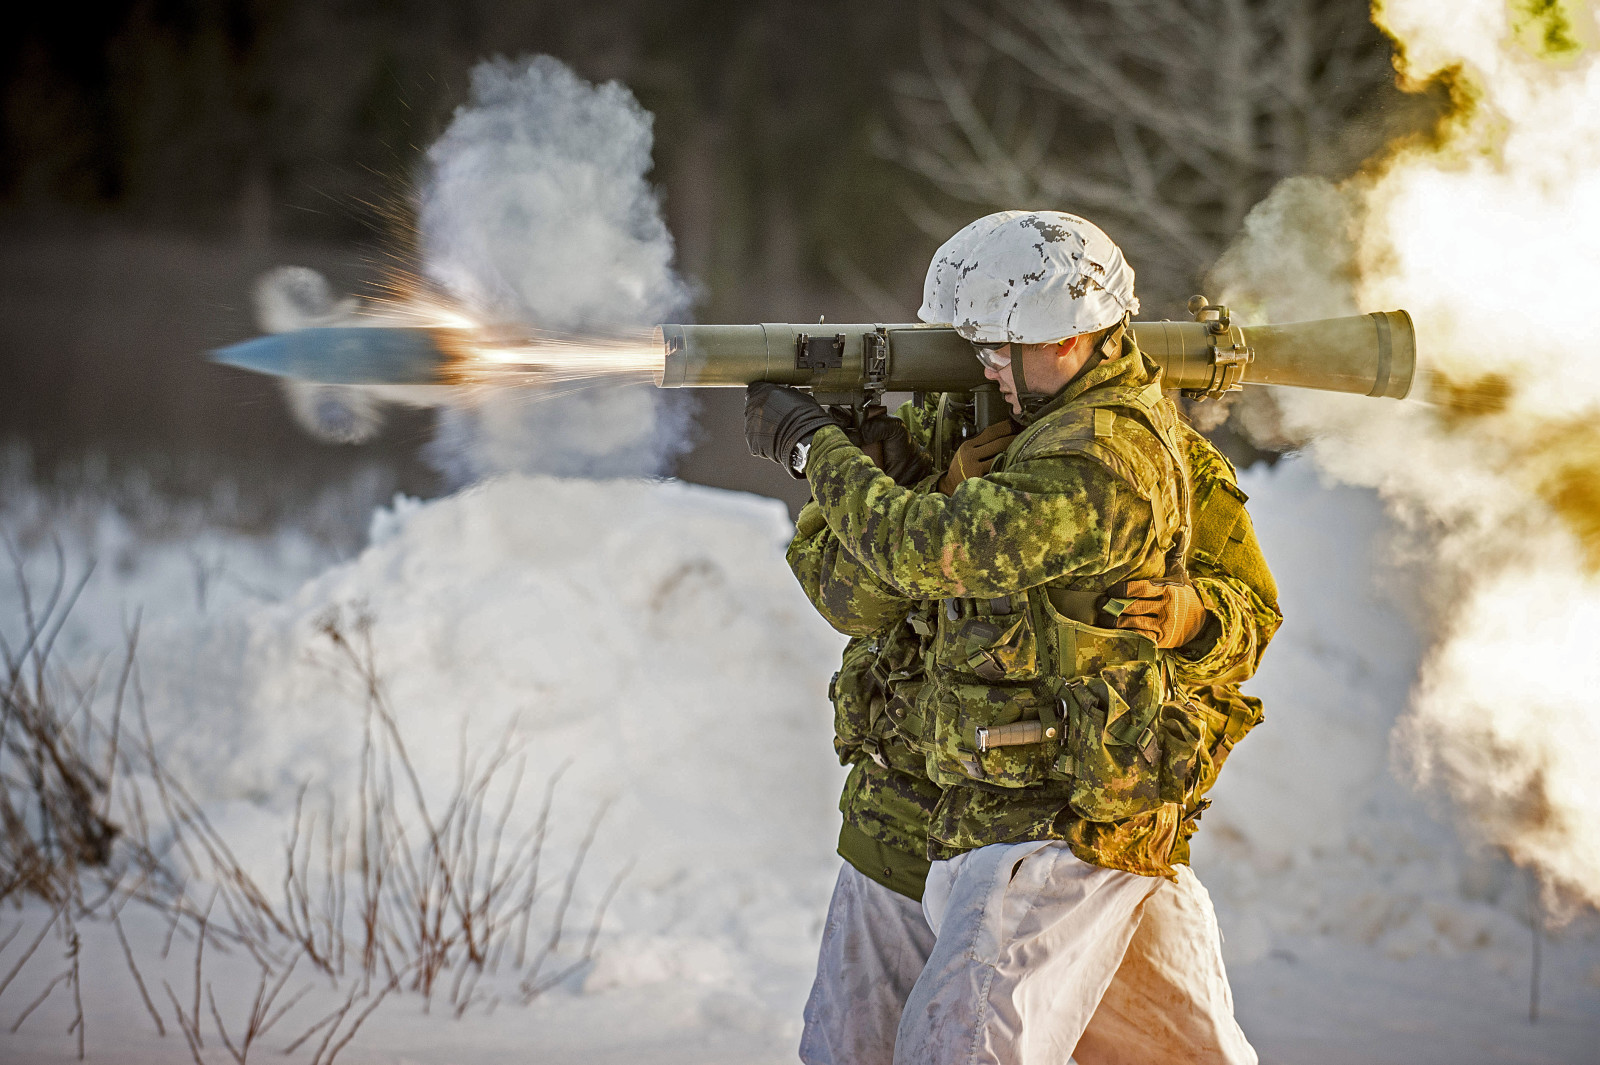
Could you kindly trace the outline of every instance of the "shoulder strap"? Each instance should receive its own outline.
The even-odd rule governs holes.
[[[1192,530],[1192,502],[1188,466],[1178,439],[1178,423],[1176,409],[1164,396],[1159,377],[1143,386],[1106,389],[1104,395],[1093,397],[1097,415],[1106,407],[1117,407],[1135,412],[1136,416],[1161,444],[1174,468],[1178,482],[1177,514],[1168,516],[1166,522],[1157,517],[1157,532],[1165,539],[1166,533],[1176,526],[1176,536],[1169,554],[1167,570],[1169,577],[1182,576],[1183,561],[1188,555]]]

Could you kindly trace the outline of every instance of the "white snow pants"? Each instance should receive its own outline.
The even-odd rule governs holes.
[[[831,904],[799,1054],[808,1065],[1058,1065],[1073,1054],[1079,1065],[1255,1064],[1256,1057],[1235,1020],[1209,895],[1187,867],[1171,882],[1090,866],[1075,858],[1063,843],[1033,843],[985,847],[932,866],[924,901],[927,923],[916,921],[917,905],[845,865]],[[930,924],[939,932],[928,950]]]
[[[864,876],[849,863],[844,863],[837,880],[824,928],[817,975],[805,1009],[800,1059],[808,1065],[891,1065],[903,1007],[936,942],[920,904]]]

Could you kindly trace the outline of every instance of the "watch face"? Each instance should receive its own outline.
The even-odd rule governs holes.
[[[803,474],[809,450],[809,443],[800,443],[795,446],[791,453],[790,460],[790,467],[797,474]]]

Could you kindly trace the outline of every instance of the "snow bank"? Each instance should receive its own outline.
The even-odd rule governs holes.
[[[610,803],[578,889],[583,921],[609,878],[630,863],[592,964],[552,995],[455,1026],[402,997],[387,1003],[352,1046],[349,1060],[472,1061],[537,1050],[543,1061],[791,1061],[830,880],[840,771],[831,757],[825,687],[843,642],[810,610],[781,560],[791,525],[778,502],[679,484],[507,476],[429,504],[401,499],[373,516],[369,546],[355,558],[318,569],[290,536],[270,542],[213,533],[208,549],[242,579],[200,607],[181,559],[194,544],[136,544],[92,583],[70,647],[78,663],[111,649],[134,599],[148,603],[140,657],[147,704],[169,768],[188,784],[261,882],[273,885],[298,788],[346,802],[361,742],[362,696],[337,667],[322,626],[330,614],[370,617],[376,664],[425,789],[439,797],[455,784],[460,754],[510,742],[528,762],[521,824],[535,816],[539,787],[559,768],[551,862],[569,859],[595,811]],[[1405,577],[1384,562],[1387,526],[1370,492],[1323,488],[1308,465],[1292,460],[1244,477],[1261,539],[1281,582],[1287,622],[1252,689],[1267,701],[1267,721],[1234,756],[1196,846],[1196,866],[1216,897],[1244,1022],[1269,1057],[1275,1047],[1305,1061],[1429,1060],[1463,1054],[1526,1007],[1525,884],[1505,863],[1467,851],[1389,772],[1389,733],[1414,679],[1419,645],[1396,605]],[[1516,1045],[1544,1047],[1558,1059],[1600,1036],[1600,997],[1588,972],[1600,959],[1592,936],[1571,932],[1546,958],[1557,1019]],[[85,947],[105,960],[101,1003],[120,1033],[148,1028],[111,939]],[[1374,1029],[1409,1014],[1410,1036],[1375,1037],[1361,1054],[1340,1056],[1308,1034],[1347,1024]],[[28,1060],[70,1053],[47,1006],[10,1045]],[[91,1021],[90,1056],[105,1058],[112,1029]],[[148,1036],[148,1061],[183,1049]],[[1362,990],[1370,973],[1382,973],[1386,995]],[[132,933],[159,942],[160,927]]]
[[[688,983],[746,1028],[792,1037],[823,909],[834,874],[835,799],[843,774],[830,755],[826,683],[844,641],[818,621],[781,560],[792,527],[780,502],[673,483],[601,482],[510,475],[429,504],[401,498],[372,518],[371,547],[309,579],[286,564],[275,582],[263,576],[278,556],[271,543],[210,544],[261,592],[200,606],[184,587],[191,577],[180,545],[148,546],[99,579],[74,624],[71,643],[82,664],[117,645],[127,610],[118,595],[148,599],[139,655],[151,726],[167,768],[199,799],[257,882],[276,885],[297,794],[307,784],[314,809],[327,795],[350,815],[364,720],[362,698],[321,629],[331,612],[369,617],[376,660],[395,717],[431,802],[440,806],[458,780],[459,763],[508,742],[526,758],[526,782],[508,836],[530,827],[544,782],[558,772],[549,865],[564,869],[595,813],[605,809],[596,844],[578,886],[578,933],[611,876],[630,865],[605,927],[603,953],[581,981],[588,992]],[[89,537],[102,553],[120,540],[117,520]]]
[[[319,625],[331,607],[370,614],[378,669],[424,785],[439,798],[455,783],[460,751],[481,752],[505,735],[527,755],[527,779],[540,782],[567,764],[556,793],[556,848],[570,852],[595,810],[610,802],[596,848],[591,895],[626,860],[635,863],[608,927],[617,944],[591,979],[599,986],[691,976],[739,988],[759,984],[769,951],[790,964],[804,954],[818,900],[831,878],[834,817],[828,797],[841,778],[829,755],[826,677],[843,641],[819,624],[781,560],[791,527],[781,503],[674,483],[600,482],[510,476],[426,505],[403,499],[373,518],[373,544],[356,559],[319,575],[284,602],[248,609],[199,628],[178,621],[150,634],[143,673],[171,767],[210,800],[246,800],[282,811],[302,781],[339,793],[355,776],[362,722],[360,694],[339,681]],[[538,806],[530,789],[520,828]]]

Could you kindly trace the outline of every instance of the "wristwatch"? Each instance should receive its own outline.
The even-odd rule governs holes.
[[[792,472],[798,477],[803,477],[811,443],[809,439],[795,445],[790,455],[789,466]]]

